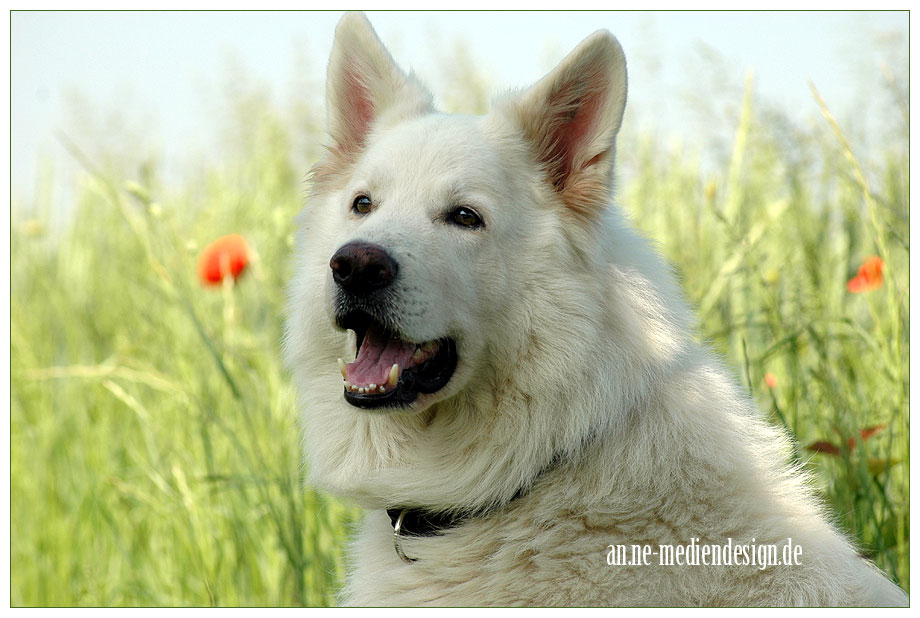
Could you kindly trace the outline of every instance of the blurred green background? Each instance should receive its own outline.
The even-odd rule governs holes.
[[[358,510],[305,486],[293,392],[279,357],[285,286],[290,269],[294,217],[306,199],[305,173],[324,143],[322,99],[272,96],[259,80],[238,67],[227,70],[221,115],[213,120],[219,154],[175,174],[163,171],[169,164],[153,151],[132,149],[147,137],[145,127],[113,124],[89,102],[73,101],[73,120],[58,131],[58,143],[81,171],[64,192],[54,162],[41,160],[34,196],[14,203],[11,224],[11,604],[17,605],[330,605],[344,575],[342,552]],[[866,140],[814,94],[802,121],[757,98],[751,80],[712,84],[719,67],[713,60],[695,82],[712,96],[695,104],[712,131],[713,143],[688,145],[626,122],[619,141],[618,201],[674,264],[689,298],[699,310],[699,336],[720,351],[772,421],[785,427],[797,438],[796,458],[815,474],[815,486],[860,549],[903,587],[909,590],[909,271],[908,85],[903,67],[875,67],[862,77],[882,94],[886,140]],[[245,236],[254,258],[237,284],[206,288],[197,278],[196,261],[203,246],[229,232]],[[454,87],[440,99],[446,111],[485,112],[489,96],[486,76],[460,44],[443,63]],[[871,255],[884,260],[882,287],[862,293],[848,292],[847,283]],[[313,63],[313,77],[321,81],[324,58]]]

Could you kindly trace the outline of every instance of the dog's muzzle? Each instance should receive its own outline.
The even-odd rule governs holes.
[[[334,303],[335,322],[340,328],[354,330],[357,342],[355,360],[350,364],[339,358],[338,365],[343,378],[345,399],[352,405],[363,408],[390,408],[409,406],[422,394],[434,393],[446,386],[454,372],[458,359],[456,342],[448,337],[417,343],[400,334],[399,319],[393,310],[394,286],[400,273],[397,261],[382,246],[367,242],[355,241],[344,245],[335,252],[329,263],[337,290]]]

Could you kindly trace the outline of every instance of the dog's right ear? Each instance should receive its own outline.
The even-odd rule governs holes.
[[[423,114],[432,109],[431,96],[413,75],[408,75],[399,68],[377,36],[367,18],[362,13],[347,13],[338,24],[327,74],[327,114],[328,130],[338,155],[350,161],[362,150],[373,127],[380,125],[394,124],[407,118]]]
[[[500,107],[509,115],[529,144],[536,159],[544,168],[547,178],[570,211],[589,219],[596,218],[607,206],[610,199],[616,136],[621,123],[626,100],[627,78],[625,57],[617,40],[608,31],[598,31],[583,41],[548,74],[524,92],[500,103]]]

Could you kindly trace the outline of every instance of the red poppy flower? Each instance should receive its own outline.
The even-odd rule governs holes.
[[[204,285],[219,285],[227,275],[237,279],[246,267],[249,261],[249,248],[244,238],[238,234],[231,234],[219,238],[204,248],[201,253],[198,260],[198,273]]]
[[[827,441],[817,441],[806,447],[806,448],[812,451],[824,453],[832,455],[840,455],[840,451],[837,446]]]
[[[883,282],[883,277],[882,273],[884,265],[883,260],[877,256],[873,256],[864,261],[859,270],[856,276],[849,280],[848,285],[848,290],[852,293],[860,293],[874,290],[880,287]]]
[[[767,372],[764,376],[764,381],[767,386],[772,389],[776,387],[778,383],[778,379],[776,375],[771,372]]]
[[[817,441],[806,447],[809,450],[832,455],[843,456],[840,447],[827,441]],[[858,430],[861,440],[865,441],[881,432],[885,427],[885,425],[877,425]],[[852,452],[856,446],[856,440],[855,436],[851,436],[846,440],[848,450]]]
[[[863,441],[865,441],[869,438],[877,434],[885,428],[885,425],[879,425],[871,427],[860,429],[860,436]],[[856,444],[855,437],[850,437],[848,440],[848,445],[851,450],[854,449]]]

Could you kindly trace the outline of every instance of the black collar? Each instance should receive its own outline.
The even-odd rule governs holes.
[[[470,518],[487,514],[492,510],[467,511],[460,513],[440,512],[428,510],[423,508],[401,507],[395,507],[386,509],[394,530],[401,514],[405,512],[399,532],[399,536],[419,536],[423,537],[439,535],[442,531],[458,526]],[[563,461],[564,457],[557,454],[545,468],[535,475],[531,482],[519,488],[515,495],[502,506],[507,507],[510,503],[527,494],[540,477],[556,467]]]
[[[442,512],[434,512],[419,508],[408,508],[399,507],[386,509],[394,529],[401,513],[405,512],[400,529],[400,535],[423,536],[433,536],[438,534],[442,531],[457,526],[473,514],[454,514]]]

